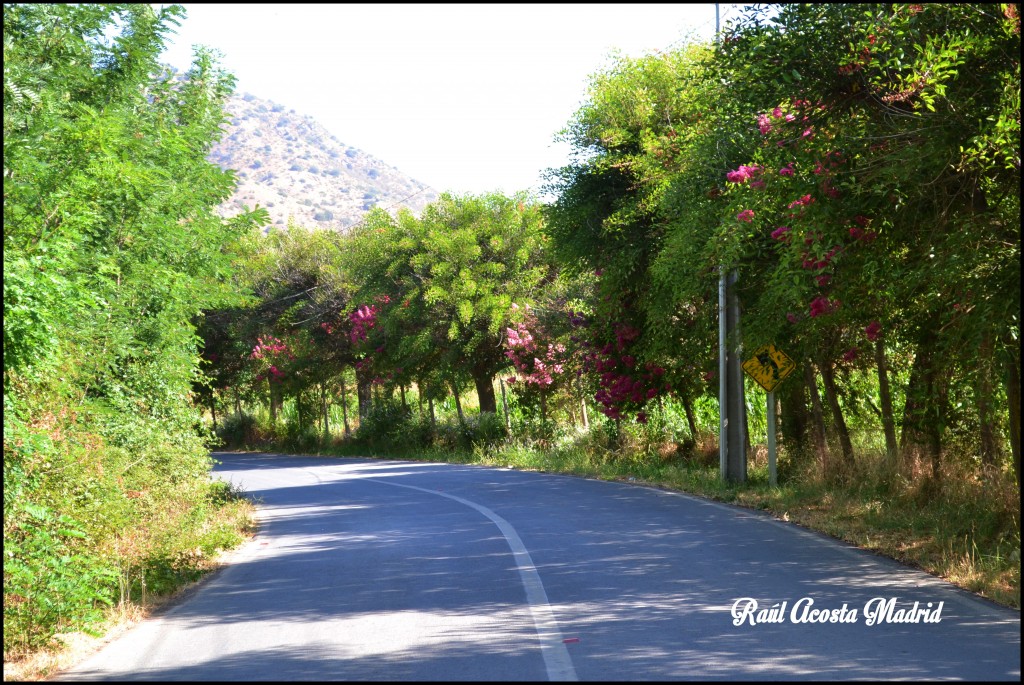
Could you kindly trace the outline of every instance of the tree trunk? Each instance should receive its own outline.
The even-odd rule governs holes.
[[[935,337],[925,332],[918,346],[907,387],[901,441],[901,450],[904,462],[909,463],[918,456],[925,456],[930,463],[933,478],[938,478],[941,449],[942,420],[943,416],[942,405],[946,388],[944,383],[937,384],[937,370],[935,360]]]
[[[1020,395],[1019,351],[1012,348],[1007,361],[1007,401],[1009,413],[1009,435],[1016,479],[1019,491],[1020,485],[1020,472],[1021,468],[1020,443],[1021,410]]]
[[[271,426],[276,428],[277,422],[278,410],[280,406],[281,397],[280,396],[280,391],[277,385],[268,379],[270,398],[270,412]]]
[[[808,455],[807,451],[809,432],[813,423],[812,417],[808,409],[808,397],[806,392],[807,386],[806,382],[797,382],[782,383],[775,391],[780,403],[779,421],[783,440],[791,457],[801,458]]]
[[[493,375],[479,371],[475,371],[473,377],[479,400],[480,412],[496,413],[496,398],[493,386]]]
[[[451,383],[451,388],[453,393],[454,401],[457,411],[458,419],[461,425],[465,423],[465,419],[460,399],[459,392],[457,385],[453,380]]]
[[[216,397],[215,393],[211,391],[210,398],[210,407],[211,411],[212,423],[214,434],[217,430],[216,401]]]
[[[844,466],[848,469],[854,465],[854,455],[848,428],[838,399],[838,391],[835,383],[834,368],[831,363],[826,361],[819,365],[827,400],[832,414],[834,425],[838,435],[843,455]]]
[[[369,369],[364,366],[363,368],[356,367],[356,376],[358,407],[358,413],[361,422],[367,418],[372,407],[372,380]]]
[[[347,437],[351,435],[350,427],[347,415],[347,397],[346,386],[344,378],[344,374],[342,374],[340,378],[340,386],[342,403],[342,407],[344,430],[345,436]]]
[[[975,385],[975,396],[979,422],[980,442],[980,457],[982,465],[987,471],[995,467],[998,449],[996,437],[995,416],[991,402],[993,393],[992,375],[993,371],[993,342],[990,334],[985,334],[979,347],[979,363],[976,371],[978,376]]]
[[[817,458],[821,467],[823,476],[827,474],[829,469],[829,452],[825,435],[824,414],[813,367],[810,362],[806,362],[804,370],[804,380],[810,396],[812,409],[812,428],[811,432]]]
[[[325,438],[329,438],[329,413],[328,408],[326,383],[321,382],[320,386],[321,394],[323,425],[323,434]]]
[[[933,363],[930,369],[928,384],[928,395],[931,400],[931,404],[929,408],[928,443],[932,469],[932,478],[938,484],[941,480],[941,472],[940,468],[942,445],[942,435],[946,416],[945,412],[948,395],[948,380],[941,376],[937,364]]]
[[[511,430],[510,416],[509,415],[504,380],[499,378],[499,383],[502,399],[503,409],[505,421],[506,429]]]
[[[889,383],[887,363],[885,350],[884,335],[880,332],[875,342],[875,358],[878,376],[882,423],[885,437],[887,462],[890,468],[896,468],[898,455],[898,446],[896,438],[892,398]]]
[[[681,396],[681,398],[685,414],[692,439],[696,442],[697,438],[697,429],[692,404],[692,400],[688,392]]]
[[[406,396],[406,387],[403,383],[400,387],[400,392],[401,402],[403,409],[408,409],[408,406]]]

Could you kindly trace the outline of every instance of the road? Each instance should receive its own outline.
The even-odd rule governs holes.
[[[180,604],[133,629],[58,679],[65,680],[679,680],[915,679],[1020,680],[1020,612],[994,605],[929,575],[753,511],[647,487],[512,470],[416,462],[218,453],[217,475],[239,484],[260,501],[260,534],[233,555],[232,563]],[[894,612],[870,626],[869,615],[889,602]],[[916,604],[918,622],[893,622]],[[808,608],[847,622],[816,622]]]

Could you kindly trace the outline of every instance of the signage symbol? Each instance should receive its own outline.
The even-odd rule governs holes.
[[[763,388],[768,392],[772,392],[795,368],[795,362],[783,352],[777,349],[771,344],[761,345],[754,353],[754,356],[743,363],[742,368],[749,375]]]

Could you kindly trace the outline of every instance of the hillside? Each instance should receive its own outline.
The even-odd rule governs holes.
[[[219,166],[237,170],[239,183],[234,196],[221,208],[223,213],[234,213],[244,205],[251,207],[257,204],[267,209],[275,226],[286,227],[290,219],[302,226],[344,230],[357,223],[369,209],[379,205],[393,212],[403,206],[417,212],[438,196],[434,190],[403,174],[396,168],[342,142],[314,120],[282,105],[247,94],[234,95],[226,107],[232,119],[222,139],[211,151],[210,159]]]

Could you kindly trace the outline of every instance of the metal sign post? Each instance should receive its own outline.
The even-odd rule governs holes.
[[[767,430],[768,452],[769,478],[771,487],[777,487],[776,446],[776,416],[774,392],[767,392],[767,419],[768,425]]]
[[[779,351],[770,343],[757,349],[752,358],[743,363],[743,370],[767,391],[767,433],[770,486],[777,486],[776,449],[776,415],[774,390],[795,368],[795,362],[783,352]]]

